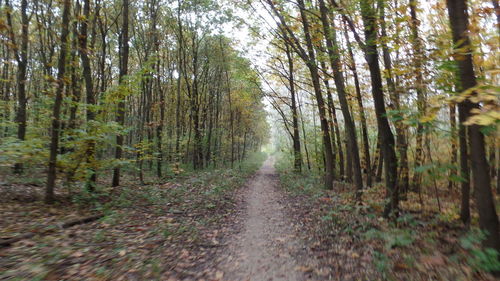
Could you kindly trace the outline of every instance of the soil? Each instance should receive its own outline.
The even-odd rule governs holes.
[[[261,168],[249,182],[243,194],[242,210],[240,217],[241,230],[230,238],[227,249],[223,255],[219,267],[224,274],[224,280],[257,280],[261,281],[268,280],[311,280],[308,272],[309,267],[304,265],[311,262],[305,259],[306,246],[296,234],[296,230],[289,217],[283,204],[284,195],[279,189],[279,182],[274,166],[274,158],[268,158]]]

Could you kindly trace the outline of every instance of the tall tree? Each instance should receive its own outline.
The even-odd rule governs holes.
[[[404,192],[408,191],[409,183],[409,172],[407,152],[406,127],[402,121],[401,123],[402,117],[401,98],[402,94],[399,90],[399,87],[396,82],[397,77],[394,73],[393,65],[390,48],[386,42],[388,37],[385,16],[385,8],[386,2],[383,0],[378,0],[379,18],[380,24],[382,55],[384,64],[386,83],[391,103],[390,107],[398,118],[393,122],[396,134],[396,147],[398,152],[399,160],[398,166],[400,178],[398,180],[398,188]]]
[[[303,0],[298,0],[300,16],[302,23],[302,27],[305,39],[306,49],[304,49],[299,39],[298,39],[273,1],[268,0],[267,3],[278,18],[280,23],[280,27],[283,29],[284,38],[292,44],[294,50],[301,58],[305,62],[310,74],[319,113],[322,134],[325,165],[325,186],[328,190],[333,188],[333,156],[332,147],[325,103],[321,89],[319,72],[310,28],[309,18],[305,9],[305,5]]]
[[[125,80],[128,73],[129,47],[129,0],[122,0],[122,26],[120,36],[119,49],[120,53],[119,76],[119,83],[123,88],[122,92],[125,92],[125,88],[127,83]],[[121,96],[117,107],[116,122],[122,126],[126,125],[125,124],[125,96]],[[115,160],[121,160],[123,153],[124,137],[122,133],[119,133],[116,137]],[[113,173],[112,186],[116,186],[120,185],[120,166],[118,165],[114,168]]]
[[[14,55],[18,66],[17,71],[17,93],[18,105],[16,115],[16,122],[18,127],[17,132],[17,137],[20,141],[24,141],[26,136],[27,120],[27,101],[28,101],[26,92],[27,74],[28,61],[29,27],[29,19],[27,11],[28,5],[28,0],[21,0],[21,42],[20,49],[17,43],[11,14],[12,12],[12,7],[9,0],[5,1],[7,9],[6,13],[7,17],[7,22],[10,40],[11,40],[14,51]],[[22,163],[16,163],[14,167],[15,173],[23,173],[23,167]]]
[[[294,169],[298,172],[302,171],[301,170],[302,165],[301,148],[299,131],[298,116],[297,105],[295,85],[294,73],[294,69],[293,54],[288,42],[285,42],[285,46],[287,59],[288,63],[288,74],[289,88],[291,100],[291,108],[290,106],[292,116],[293,138],[294,164]]]
[[[50,149],[50,153],[48,165],[48,171],[45,198],[45,202],[49,204],[54,202],[54,190],[56,178],[57,166],[57,156],[59,149],[59,143],[61,123],[61,107],[63,99],[63,94],[65,83],[66,60],[68,47],[68,39],[70,18],[71,0],[64,0],[63,5],[63,9],[60,42],[60,50],[58,62],[58,70],[54,104],[52,114],[51,136]]]
[[[468,127],[468,137],[473,178],[475,192],[474,192],[478,210],[480,227],[486,232],[486,238],[483,243],[485,247],[490,247],[500,252],[500,246],[499,223],[491,188],[491,180],[486,156],[484,136],[481,130],[481,126],[477,124],[473,124]],[[473,48],[467,33],[469,24],[467,6],[466,0],[447,0],[447,6],[452,33],[455,46],[455,59],[458,66],[458,74],[460,90],[465,91],[473,89],[477,84],[472,57],[472,52]],[[471,110],[480,108],[479,104],[473,102],[468,98],[459,103],[459,115],[462,115],[461,122],[471,116]],[[471,95],[475,95],[474,91]]]
[[[423,61],[424,57],[422,40],[419,33],[419,24],[420,22],[417,16],[418,0],[410,0],[409,3],[411,22],[409,20],[411,32],[411,41],[414,53],[412,54],[415,58],[414,62],[415,72],[415,88],[417,96],[417,107],[419,115],[425,116],[426,107],[425,96],[425,86],[423,76],[424,69],[423,68]],[[423,157],[423,147],[424,127],[421,121],[417,123],[416,143],[416,150],[414,159],[414,166],[416,168],[422,165]],[[421,173],[414,173],[412,180],[413,189],[420,189]]]
[[[369,145],[368,130],[365,109],[363,104],[363,100],[361,92],[360,83],[357,70],[355,57],[353,52],[352,47],[344,20],[344,33],[346,45],[348,51],[349,59],[348,68],[351,70],[354,81],[356,94],[356,99],[359,111],[361,127],[362,142],[363,150],[363,154],[364,172],[366,176],[366,185],[371,188],[372,184],[372,171]]]
[[[341,60],[334,23],[334,19],[329,19],[328,16],[329,13],[325,4],[324,0],[319,0],[319,4],[323,29],[327,47],[327,51],[330,61],[331,67],[333,72],[334,80],[342,111],[347,135],[347,145],[349,152],[350,160],[354,182],[357,192],[357,198],[361,199],[361,191],[363,188],[363,183],[360,162],[358,145],[357,141],[355,124],[351,115],[347,98],[347,94],[345,86],[344,76],[342,72]]]
[[[87,111],[86,112],[86,119],[89,133],[91,133],[92,122],[94,121],[96,116],[94,107],[96,104],[92,74],[89,56],[90,51],[87,45],[88,37],[88,26],[90,18],[90,0],[84,0],[83,13],[80,29],[78,36],[79,40],[79,52],[81,59],[83,70],[83,75],[85,83]],[[95,143],[92,139],[87,142],[86,161],[89,166],[90,175],[88,176],[87,187],[88,189],[93,191],[95,187],[97,177],[94,165],[95,165]]]
[[[377,19],[374,7],[373,8],[374,0],[359,1],[363,21],[365,38],[365,58],[369,68],[371,80],[372,94],[374,102],[380,140],[380,144],[384,160],[385,176],[385,180],[389,201],[386,205],[383,215],[387,216],[398,208],[399,200],[399,191],[397,183],[397,171],[398,163],[395,151],[395,143],[394,136],[391,130],[387,116],[386,107],[384,101],[384,95],[382,83],[382,79],[379,62],[379,57],[377,47],[377,32],[376,25]]]

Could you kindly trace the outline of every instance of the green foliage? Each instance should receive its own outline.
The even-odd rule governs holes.
[[[437,161],[434,162],[419,166],[414,168],[415,173],[426,174],[428,176],[424,178],[428,181],[439,180],[443,179],[450,180],[454,182],[461,182],[465,179],[458,174],[458,168],[456,164]]]
[[[387,276],[386,275],[390,266],[390,261],[388,257],[383,253],[376,251],[374,251],[373,254],[373,262],[377,270],[383,274],[383,276]]]
[[[407,226],[412,228],[418,225],[418,222],[413,215],[409,214],[403,214],[396,219],[396,223],[400,226]]]
[[[474,229],[465,236],[460,239],[460,243],[463,248],[469,250],[470,254],[468,258],[468,262],[474,269],[492,272],[496,272],[500,271],[500,256],[498,252],[494,249],[490,248],[482,248],[480,244],[487,237],[482,231],[478,229]]]
[[[306,194],[310,195],[314,198],[318,198],[324,195],[324,186],[322,183],[320,175],[314,173],[314,171],[304,171],[303,174],[297,174],[293,172],[292,164],[291,155],[278,152],[274,154],[276,161],[275,166],[280,176],[280,180],[283,188],[288,191],[294,194]]]
[[[19,141],[19,139],[12,137],[0,138],[0,167],[10,167],[17,163],[24,163],[28,165],[39,165],[45,162],[48,156],[48,151],[46,148],[47,139],[43,138],[29,138],[24,141]]]
[[[385,241],[385,248],[388,250],[399,247],[405,247],[410,245],[414,242],[415,238],[415,234],[412,230],[408,229],[403,229],[394,228],[382,231],[377,229],[371,229],[367,231],[364,235],[365,239],[379,239]]]

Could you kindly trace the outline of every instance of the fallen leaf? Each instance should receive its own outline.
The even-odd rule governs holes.
[[[399,262],[401,263],[396,263],[394,266],[394,270],[397,271],[401,271],[409,269],[408,265],[407,265],[404,263]]]
[[[223,277],[224,273],[225,272],[219,271],[217,271],[215,275],[216,279],[221,279]]]
[[[77,257],[75,258],[82,257],[84,254],[80,251],[76,251],[78,252],[74,252],[71,256],[72,257]]]
[[[306,272],[311,272],[314,270],[310,267],[306,266],[298,266],[295,268],[297,271]]]

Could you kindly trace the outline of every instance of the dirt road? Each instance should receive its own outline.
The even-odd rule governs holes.
[[[303,244],[297,237],[290,221],[287,217],[283,205],[279,202],[284,198],[278,189],[278,179],[273,164],[273,159],[269,158],[248,184],[244,196],[243,211],[241,215],[242,230],[231,238],[228,247],[228,252],[224,254],[223,260],[219,267],[224,273],[223,280],[253,280],[257,281],[278,280],[308,280],[304,267],[299,263],[301,251],[305,248]]]

